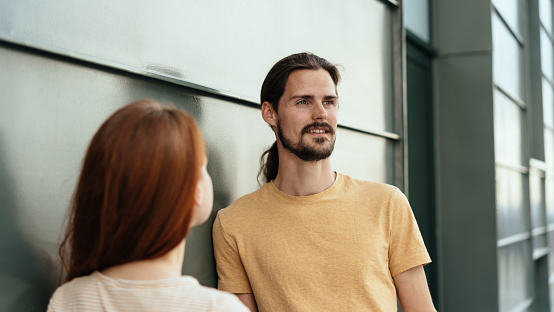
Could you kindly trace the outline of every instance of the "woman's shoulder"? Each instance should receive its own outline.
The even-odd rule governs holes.
[[[214,288],[201,285],[193,276],[181,276],[181,282],[184,287],[182,295],[195,300],[195,305],[201,306],[205,306],[205,311],[242,311],[247,312],[249,311],[236,296],[230,293],[224,292]]]

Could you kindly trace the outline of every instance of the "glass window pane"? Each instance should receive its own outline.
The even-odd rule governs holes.
[[[542,84],[542,95],[543,117],[545,126],[554,127],[554,94],[552,86],[546,79],[543,79]]]
[[[548,224],[554,224],[554,130],[550,129],[545,129],[544,135],[545,143],[545,160],[547,168],[546,175],[545,187],[546,199],[546,205]],[[554,249],[551,250],[554,251]]]
[[[540,228],[546,226],[546,218],[544,208],[545,203],[544,198],[544,180],[536,169],[531,169],[529,177],[530,190],[531,218],[532,224],[532,228]]]
[[[545,195],[547,219],[547,224],[554,224],[554,176],[548,176],[545,180]]]
[[[546,32],[541,27],[540,34],[540,39],[541,61],[541,69],[544,75],[553,81],[554,73],[553,75],[554,70],[553,59],[552,61],[553,53],[552,42]]]
[[[554,173],[554,131],[551,129],[546,128],[544,133],[545,139],[545,160],[547,168],[547,174],[549,175],[553,175]]]
[[[430,29],[429,4],[429,0],[404,0],[403,3],[404,7],[403,14],[404,12],[405,25],[408,29],[425,41],[430,43]]]
[[[496,167],[496,189],[498,232],[498,238],[504,238],[528,231],[526,223],[527,218],[525,212],[525,207],[523,195],[525,191],[523,187],[523,175],[516,171],[500,167]]]
[[[537,235],[533,237],[533,249],[536,250],[540,250],[547,247],[548,246],[547,242],[547,238],[546,234],[540,234],[542,235]]]
[[[522,159],[522,109],[499,91],[497,89],[494,93],[494,125],[495,147],[495,156],[497,163],[519,166],[525,165]]]
[[[548,231],[548,239],[550,252],[551,252],[548,257],[549,259],[549,265],[550,275],[553,275],[554,273],[554,258],[552,255],[552,251],[554,251],[554,231],[550,231],[549,233]],[[551,287],[551,289],[554,289],[554,287]]]
[[[495,83],[512,95],[520,99],[523,99],[522,85],[522,53],[521,48],[517,40],[509,31],[496,14],[493,14],[492,20],[493,40],[493,70]]]
[[[516,33],[521,34],[519,19],[519,13],[520,11],[518,7],[519,0],[495,0],[492,1],[494,5],[497,10],[507,23]]]
[[[500,307],[499,311],[515,311],[514,308],[526,301],[531,295],[531,288],[529,276],[532,274],[532,268],[530,242],[528,240],[500,248],[498,253],[499,261],[499,269]]]
[[[552,33],[552,4],[551,0],[539,0],[539,9],[540,19],[543,24],[550,33]]]

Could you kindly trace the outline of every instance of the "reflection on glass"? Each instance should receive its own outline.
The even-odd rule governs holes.
[[[527,219],[525,212],[525,205],[523,195],[525,191],[523,187],[523,176],[520,172],[500,167],[496,167],[496,191],[497,209],[498,231],[498,238],[505,238],[514,235],[520,234],[528,230]]]
[[[542,23],[549,32],[552,33],[552,4],[551,0],[539,0],[539,9],[540,19]],[[503,1],[504,0],[500,0],[499,2]]]
[[[407,28],[418,36],[425,41],[429,43],[430,41],[430,28],[429,21],[430,23],[429,10],[429,0],[407,0],[403,1],[404,9],[404,16],[406,28]]]
[[[500,248],[498,253],[500,298],[500,307],[499,311],[517,311],[516,307],[526,301],[531,295],[531,289],[530,280],[528,276],[532,275],[531,270],[532,266],[530,254],[530,242],[527,240]]]
[[[544,208],[545,201],[544,200],[544,180],[536,169],[531,169],[529,177],[530,190],[531,218],[532,224],[532,228],[538,228],[546,226],[546,218]]]
[[[553,75],[554,70],[552,56],[553,58],[553,51],[552,42],[549,37],[546,33],[544,29],[541,28],[540,33],[540,39],[541,61],[541,69],[544,75],[553,81],[554,73]]]
[[[492,20],[493,42],[493,70],[495,83],[501,87],[510,94],[520,99],[523,99],[522,84],[522,49],[514,36],[509,31],[496,14],[493,14]]]
[[[544,141],[545,147],[544,145],[545,153],[545,160],[547,168],[547,175],[553,175],[554,173],[554,129],[550,129],[546,128],[544,132],[545,142]]]
[[[494,126],[495,148],[495,154],[496,162],[502,164],[506,164],[514,166],[520,166],[525,165],[522,160],[522,138],[522,109],[499,91],[495,89],[494,96]]]
[[[554,127],[554,94],[552,86],[546,79],[542,79],[542,95],[543,117],[545,126],[552,128]]]
[[[554,176],[551,175],[546,177],[545,182],[545,195],[546,207],[547,221],[547,225],[554,224]]]
[[[519,13],[520,11],[518,7],[518,0],[493,0],[492,2],[499,13],[504,19],[506,22],[516,33],[521,34],[519,19]]]

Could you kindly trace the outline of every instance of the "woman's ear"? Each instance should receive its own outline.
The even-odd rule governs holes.
[[[195,207],[197,207],[201,206],[203,202],[204,196],[201,184],[202,182],[203,181],[198,181],[196,187],[195,186],[194,199],[194,203]]]
[[[277,117],[275,112],[271,103],[270,103],[266,101],[264,102],[263,102],[261,110],[264,121],[273,127],[277,125]]]

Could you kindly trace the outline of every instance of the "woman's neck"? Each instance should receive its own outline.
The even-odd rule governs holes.
[[[182,266],[184,261],[185,245],[185,239],[180,244],[166,254],[154,259],[140,260],[107,268],[101,271],[101,273],[109,277],[131,280],[152,280],[176,277],[181,276]]]

